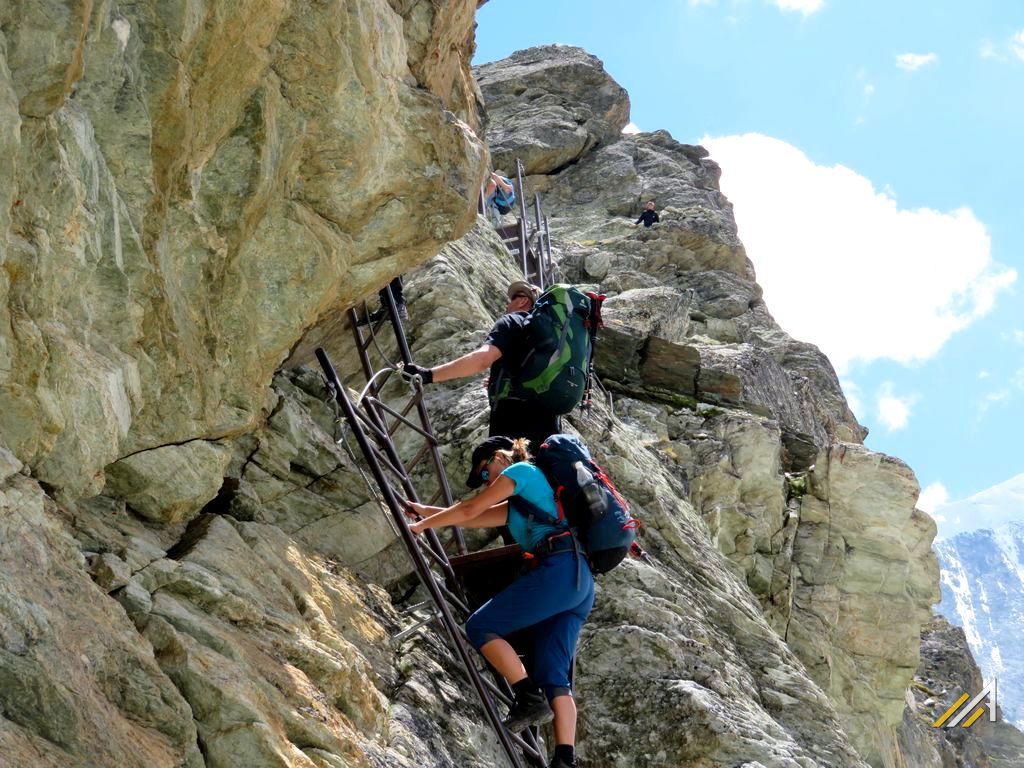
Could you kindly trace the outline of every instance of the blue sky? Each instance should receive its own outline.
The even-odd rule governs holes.
[[[927,491],[921,506],[962,499],[1024,472],[1024,310],[1024,227],[1020,214],[1024,168],[1024,4],[1003,1],[749,0],[668,0],[637,3],[606,0],[492,0],[478,11],[477,63],[499,59],[518,49],[549,43],[575,44],[598,56],[631,97],[633,123],[642,130],[667,129],[679,141],[705,144],[723,167],[722,188],[734,203],[740,230],[773,314],[791,335],[818,344],[834,362],[860,421],[871,429],[868,446],[908,461]]]

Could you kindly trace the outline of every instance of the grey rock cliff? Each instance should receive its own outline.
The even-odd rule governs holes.
[[[979,768],[1007,768],[1024,764],[1024,734],[1005,721],[1005,710],[997,709],[996,723],[989,720],[990,699],[981,702],[986,713],[969,727],[937,728],[932,725],[966,692],[973,697],[982,690],[985,682],[972,656],[963,630],[950,624],[942,616],[935,616],[923,632],[921,662],[907,696],[908,702],[901,738],[909,766],[975,766]]]
[[[343,307],[465,232],[472,220],[475,190],[485,170],[485,149],[474,132],[476,91],[469,74],[474,3],[467,0],[436,2],[175,2],[127,5],[15,0],[0,7],[0,266],[0,431],[6,444],[42,480],[70,498],[93,495],[104,487],[105,468],[128,456],[175,443],[184,462],[205,462],[204,441],[218,441],[250,431],[264,418],[270,377],[300,339]]]
[[[485,64],[473,70],[486,102],[488,125],[486,137],[496,167],[513,174],[515,159],[522,159],[527,173],[550,173],[577,160],[597,145],[614,142],[629,119],[629,100],[627,92],[605,73],[600,60],[581,49],[570,46],[545,46],[517,52],[499,64]]]

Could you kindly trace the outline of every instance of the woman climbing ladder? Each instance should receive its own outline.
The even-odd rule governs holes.
[[[479,494],[445,509],[407,502],[409,511],[424,517],[409,527],[416,534],[443,526],[492,527],[507,525],[532,566],[505,589],[474,612],[466,623],[466,632],[471,642],[512,686],[515,701],[504,724],[512,733],[554,719],[555,751],[549,768],[575,768],[576,708],[569,677],[580,630],[594,605],[593,575],[566,525],[560,521],[553,491],[540,469],[530,463],[526,440],[495,436],[485,440],[473,451],[468,485],[473,488],[486,484]],[[524,628],[531,628],[534,640],[534,667],[530,675],[506,637]]]

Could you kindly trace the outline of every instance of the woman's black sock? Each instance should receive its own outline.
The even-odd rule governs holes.
[[[573,765],[575,758],[575,751],[573,745],[567,745],[557,744],[555,748],[554,756],[561,759],[566,765]]]

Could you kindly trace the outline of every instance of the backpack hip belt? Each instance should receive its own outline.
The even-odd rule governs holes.
[[[567,530],[551,536],[545,539],[532,553],[535,558],[543,558],[552,555],[575,550],[577,547],[575,539],[570,530]]]

